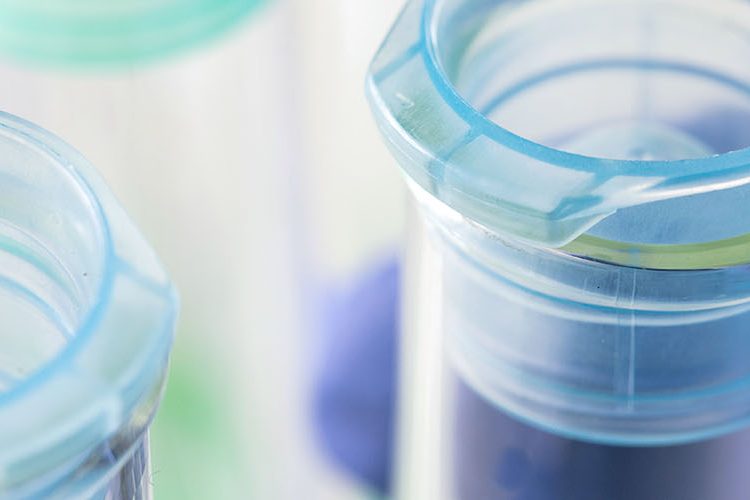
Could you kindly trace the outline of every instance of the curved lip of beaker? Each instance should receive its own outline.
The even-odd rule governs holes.
[[[438,51],[437,26],[445,0],[424,0],[420,23],[420,50],[427,73],[436,90],[446,104],[472,129],[493,141],[521,154],[549,164],[572,170],[594,173],[607,172],[613,176],[625,176],[662,178],[667,182],[676,177],[689,178],[710,184],[723,185],[725,176],[740,174],[745,184],[750,177],[750,146],[740,149],[706,157],[674,160],[625,160],[583,155],[548,146],[514,133],[491,119],[465,99],[453,83],[443,65]],[[584,234],[560,249],[585,258],[596,257],[613,264],[631,265],[629,256],[636,248],[649,259],[647,267],[658,270],[698,270],[733,267],[747,265],[749,260],[737,256],[750,248],[750,234],[705,243],[650,245],[621,242],[599,238]],[[734,180],[726,184],[740,185]]]
[[[84,314],[79,327],[66,344],[49,360],[5,393],[0,393],[0,409],[53,377],[70,364],[75,356],[88,342],[95,333],[100,319],[111,299],[116,269],[113,242],[107,217],[95,191],[89,183],[76,169],[76,165],[86,161],[76,150],[49,132],[28,121],[0,110],[0,128],[12,131],[13,135],[20,136],[51,157],[55,159],[56,167],[65,170],[79,186],[89,202],[93,212],[96,229],[103,244],[102,275],[97,287],[96,298]]]
[[[421,18],[420,36],[423,56],[429,76],[444,101],[467,123],[490,139],[519,153],[551,164],[575,170],[591,172],[600,172],[605,169],[615,175],[625,175],[672,178],[677,171],[683,176],[690,174],[709,177],[726,171],[747,167],[750,176],[750,146],[737,150],[702,158],[671,160],[621,160],[582,155],[547,146],[524,137],[513,132],[490,119],[465,99],[457,89],[446,72],[437,51],[436,28],[440,8],[445,0],[425,0]]]

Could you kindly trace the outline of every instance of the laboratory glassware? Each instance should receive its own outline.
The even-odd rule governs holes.
[[[750,72],[743,62],[750,53],[750,5],[745,1],[652,0],[414,0],[409,2],[372,64],[366,87],[375,117],[410,186],[411,204],[404,283],[401,403],[397,489],[399,498],[548,500],[629,499],[741,500],[750,488],[746,469],[750,459],[750,327],[750,220],[744,215],[750,204]]]
[[[12,499],[38,498],[151,499],[148,430],[164,386],[177,312],[176,293],[155,255],[93,168],[78,152],[53,135],[24,120],[2,113],[0,119],[0,317],[0,360],[0,497]]]
[[[289,121],[283,104],[290,93],[285,51],[289,41],[287,3],[250,0],[84,0],[1,0],[0,9],[0,108],[36,122],[77,146],[98,169],[157,250],[181,292],[183,308],[165,401],[151,433],[155,491],[159,498],[295,498],[285,474],[288,467],[299,468],[286,424],[297,378],[292,367],[297,366],[290,336],[296,319],[290,247],[287,237],[287,147],[281,131]],[[268,378],[284,390],[268,391]]]

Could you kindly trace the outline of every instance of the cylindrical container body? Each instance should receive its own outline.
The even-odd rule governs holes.
[[[288,469],[305,469],[291,431],[300,376],[296,371],[302,352],[292,337],[300,317],[294,280],[294,244],[289,186],[295,174],[289,165],[298,160],[288,142],[295,128],[290,97],[296,85],[289,56],[293,52],[289,3],[252,0],[58,1],[0,2],[0,108],[30,119],[75,144],[100,171],[158,251],[182,293],[183,311],[164,405],[152,433],[155,492],[160,499],[247,498],[299,498],[301,486],[287,480]]]
[[[514,245],[479,227],[466,228],[468,222],[455,214],[448,215],[427,195],[414,211],[405,290],[404,389],[401,452],[401,497],[547,499],[710,498],[740,500],[750,486],[745,472],[750,450],[750,433],[746,429],[748,405],[735,395],[747,375],[749,309],[745,303],[747,267],[714,270],[668,271],[625,267]],[[660,409],[661,400],[672,400],[668,412]]]
[[[750,53],[750,6],[742,1],[532,0],[526,2],[427,0],[410,3],[375,60],[368,84],[373,110],[395,156],[406,170],[412,194],[403,302],[404,325],[398,491],[399,498],[546,500],[631,499],[742,500],[750,489],[746,468],[750,462],[750,328],[750,225],[743,215],[750,205],[750,120],[750,72],[739,61]]]
[[[151,499],[151,474],[148,457],[148,431],[163,390],[176,319],[176,295],[156,257],[93,169],[77,152],[52,135],[25,121],[3,113],[0,117],[0,264],[0,345],[0,497],[11,499]]]

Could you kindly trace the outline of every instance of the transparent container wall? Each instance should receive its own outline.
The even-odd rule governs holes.
[[[720,1],[710,5],[697,2],[586,1],[468,2],[447,0],[439,3],[447,10],[437,28],[437,53],[455,90],[488,120],[527,140],[526,149],[531,152],[534,143],[590,158],[639,161],[704,159],[716,155],[734,152],[750,146],[750,101],[748,68],[736,62],[750,55],[750,46],[747,42],[748,24],[731,22],[732,18],[745,19],[749,11],[745,2]],[[537,187],[544,186],[549,192],[533,192],[533,188],[518,186],[520,205],[536,198],[553,206],[557,201],[555,183],[579,194],[581,213],[592,213],[595,205],[610,205],[621,210],[603,210],[604,220],[588,221],[583,229],[589,236],[625,243],[654,244],[678,244],[701,243],[742,236],[750,229],[745,221],[726,213],[747,198],[747,189],[730,189],[721,194],[707,193],[701,198],[683,196],[703,190],[696,181],[685,190],[677,180],[662,183],[668,193],[644,195],[638,201],[622,202],[650,182],[648,167],[632,182],[608,178],[617,168],[603,164],[599,172],[583,173],[585,158],[573,158],[569,175],[548,186],[542,180],[555,174],[540,171]],[[472,26],[469,40],[453,22],[460,23],[460,9],[486,9],[486,20]],[[453,161],[470,163],[483,145],[481,138],[453,155]],[[573,218],[574,203],[562,201],[551,220]],[[445,182],[462,182],[460,173],[448,174]],[[513,193],[498,193],[501,198],[512,198]],[[675,199],[649,203],[667,197]],[[711,223],[720,217],[722,224]]]
[[[750,488],[746,468],[750,460],[750,433],[747,429],[749,401],[744,386],[750,373],[745,361],[750,351],[746,325],[750,318],[747,302],[746,266],[714,271],[657,271],[611,265],[509,243],[475,225],[415,188],[421,201],[412,206],[405,277],[404,328],[397,498],[471,499],[481,498],[558,500],[599,499],[699,499],[740,500]]]
[[[749,354],[750,289],[747,237],[748,180],[746,155],[750,140],[747,53],[747,3],[735,1],[482,1],[413,1],[388,50],[403,42],[404,53],[373,82],[376,114],[386,108],[381,125],[409,177],[412,196],[404,280],[401,402],[397,498],[534,500],[629,499],[742,500],[749,490],[750,430]],[[554,230],[579,223],[567,242],[525,229],[542,221]],[[425,32],[434,39],[410,44],[409,30],[435,13]],[[431,73],[415,87],[406,77],[409,71]],[[393,105],[402,93],[410,101]]]
[[[63,60],[15,51],[0,59],[0,108],[34,121],[74,144],[95,165],[156,249],[181,292],[182,311],[167,394],[151,434],[154,451],[154,486],[157,498],[302,498],[305,485],[288,481],[288,470],[309,470],[299,457],[299,432],[294,422],[304,374],[296,371],[303,354],[291,333],[299,331],[293,232],[297,230],[289,183],[298,160],[288,144],[296,129],[289,103],[294,91],[289,7],[286,2],[203,2],[209,10],[221,4],[238,11],[231,21],[163,53],[130,56],[108,51],[105,43],[94,60]],[[99,14],[110,12],[96,2],[78,5]],[[147,9],[149,2],[121,2]],[[166,22],[169,14],[163,13],[158,22]],[[189,16],[184,8],[177,16]]]
[[[312,437],[311,455],[317,463],[317,485],[304,496],[310,499],[318,487],[321,498],[360,498],[386,494],[390,489],[391,452],[396,362],[397,297],[400,267],[400,238],[403,227],[403,185],[397,169],[377,133],[362,91],[368,64],[388,28],[402,7],[404,1],[294,0],[297,33],[301,34],[298,41],[300,97],[298,111],[302,126],[302,160],[297,171],[302,178],[297,209],[302,216],[304,293],[310,319],[301,341],[309,355],[309,392],[299,413]]]

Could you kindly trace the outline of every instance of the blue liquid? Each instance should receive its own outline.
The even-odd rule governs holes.
[[[703,441],[667,446],[631,446],[596,444],[557,435],[517,420],[478,393],[456,375],[454,383],[451,472],[453,489],[447,498],[468,500],[750,500],[750,429]],[[640,394],[679,389],[696,390],[703,379],[725,384],[746,374],[748,341],[748,312],[708,321],[653,326],[643,321],[644,313],[632,313],[625,327],[631,331],[631,354],[635,369],[632,388]],[[448,280],[450,305],[457,311],[448,330],[462,332],[464,322],[487,332],[508,336],[515,349],[536,332],[551,332],[562,338],[579,338],[583,343],[556,345],[552,335],[536,342],[555,348],[567,365],[598,366],[590,360],[600,358],[601,367],[611,362],[609,344],[622,336],[618,326],[578,321],[546,314],[520,302],[505,303],[502,294],[492,295],[464,276],[462,264],[452,268]],[[657,244],[698,243],[748,234],[748,218],[736,216],[750,201],[750,188],[743,186],[720,192],[700,194],[623,209],[592,228],[591,234],[615,240]],[[718,109],[715,116],[706,113],[695,123],[676,128],[628,123],[595,130],[580,137],[568,147],[584,154],[617,158],[646,159],[674,159],[736,149],[737,134],[707,134],[700,124],[728,115],[727,123],[737,123],[737,116]],[[633,297],[639,288],[651,287],[652,292],[662,286],[658,280],[646,281],[633,270]],[[612,390],[608,370],[602,368],[599,384],[603,391]],[[478,310],[485,316],[479,321],[463,312]],[[691,280],[685,280],[685,297],[691,297]],[[718,283],[717,296],[732,283]],[[562,370],[566,374],[581,375],[574,370]],[[724,374],[714,380],[711,373]],[[556,370],[554,363],[544,369]]]
[[[750,496],[750,430],[700,442],[677,446],[643,447],[608,446],[569,439],[543,431],[515,420],[478,394],[460,380],[456,380],[455,389],[453,446],[455,455],[452,461],[456,500],[747,500]]]

